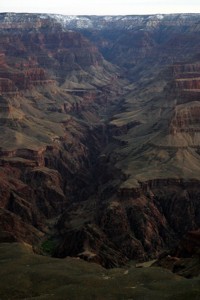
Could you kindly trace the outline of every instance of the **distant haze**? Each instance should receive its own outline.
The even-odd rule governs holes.
[[[35,0],[31,1],[23,0],[1,0],[0,7],[0,12],[15,12],[50,13],[70,15],[124,15],[147,14],[170,13],[200,13],[200,0],[163,0],[165,1],[159,0]]]

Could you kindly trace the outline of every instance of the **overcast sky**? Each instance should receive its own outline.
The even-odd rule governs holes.
[[[53,13],[79,15],[90,14],[101,15],[105,14],[110,15],[122,14],[121,15],[145,14],[168,13],[200,13],[200,0],[155,0],[30,0],[0,0],[0,12],[32,12]]]

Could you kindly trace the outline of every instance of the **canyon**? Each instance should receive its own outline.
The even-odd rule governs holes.
[[[185,14],[142,16],[71,16],[0,13],[0,237],[0,243],[25,243],[32,246],[36,253],[59,258],[74,257],[98,264],[106,268],[121,267],[131,260],[144,261],[159,257],[164,250],[167,254],[158,259],[158,264],[176,272],[173,259],[168,262],[168,255],[178,258],[186,255],[180,250],[189,237],[199,249],[200,207],[200,54],[200,14]],[[185,272],[186,277],[199,276],[199,251],[188,249],[186,257],[195,256],[196,268]]]

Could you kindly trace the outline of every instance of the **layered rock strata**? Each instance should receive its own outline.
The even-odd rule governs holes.
[[[75,256],[101,264],[106,267],[113,267],[124,264],[130,259],[145,260],[156,256],[165,248],[174,247],[186,232],[199,229],[200,223],[200,201],[199,182],[200,178],[199,99],[200,82],[199,55],[199,16],[157,16],[113,18],[111,24],[109,19],[94,17],[90,24],[96,23],[96,27],[78,28],[77,21],[69,22],[64,18],[54,16],[1,14],[0,19],[1,36],[0,55],[0,212],[0,241],[24,241],[33,245],[38,252],[43,252],[42,243],[50,241],[54,246],[50,254],[58,257]]]

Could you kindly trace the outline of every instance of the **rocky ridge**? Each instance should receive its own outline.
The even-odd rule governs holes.
[[[199,228],[200,217],[199,194],[199,72],[199,15],[173,15],[113,17],[71,17],[19,14],[1,14],[0,21],[2,43],[0,47],[0,105],[1,147],[0,151],[1,241],[20,240],[36,245],[40,244],[46,240],[54,244],[51,254],[58,257],[76,256],[110,267],[121,265],[130,259],[144,260],[156,256],[165,248],[172,247],[187,231]]]

